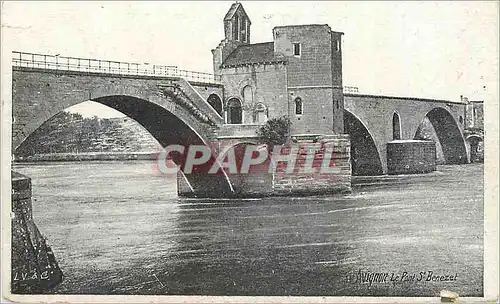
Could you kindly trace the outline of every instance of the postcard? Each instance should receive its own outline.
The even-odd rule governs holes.
[[[346,302],[473,302],[498,301],[498,2],[208,2],[16,2],[4,1],[2,5],[2,240],[3,298],[13,302],[131,302],[135,303],[202,302],[317,303]]]

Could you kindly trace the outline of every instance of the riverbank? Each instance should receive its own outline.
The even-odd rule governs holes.
[[[133,160],[153,160],[157,159],[158,152],[85,152],[83,153],[61,153],[39,154],[31,156],[25,157],[20,157],[14,160],[16,162],[47,162],[70,161],[102,161]]]

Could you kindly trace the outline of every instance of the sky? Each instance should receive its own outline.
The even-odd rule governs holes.
[[[351,2],[293,2],[265,2],[241,1],[251,20],[251,43],[272,41],[272,30],[274,26],[297,24],[329,24],[332,30],[343,32],[343,78],[345,86],[358,86],[360,93],[445,99],[459,101],[460,95],[487,101],[498,94],[498,1],[411,2]],[[223,38],[223,18],[232,2],[146,2],[119,1],[113,2],[55,2],[8,2],[2,2],[2,17],[4,52],[12,50],[66,56],[170,65],[189,70],[212,72],[212,50]],[[108,113],[99,106],[89,103],[77,105],[77,110],[91,116],[96,112],[105,117]]]

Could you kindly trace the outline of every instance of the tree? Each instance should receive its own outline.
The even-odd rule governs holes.
[[[261,142],[267,144],[269,150],[272,150],[275,145],[281,145],[285,144],[288,140],[290,136],[290,128],[292,124],[288,116],[281,116],[269,120],[256,131],[257,136],[259,137]]]

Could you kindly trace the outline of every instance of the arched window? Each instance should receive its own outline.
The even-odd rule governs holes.
[[[242,93],[242,94],[245,106],[246,105],[250,105],[252,102],[253,104],[253,94],[252,87],[249,85],[247,85],[243,88]]]
[[[248,42],[246,40],[246,26],[247,22],[246,18],[242,18],[240,24],[241,22],[240,34],[241,32],[241,37],[240,41],[244,42]]]
[[[245,42],[248,42],[248,19],[245,18],[245,21],[243,25],[243,40],[241,41]]]
[[[255,108],[254,113],[254,122],[257,123],[263,123],[267,121],[268,117],[267,113],[267,109],[264,104],[260,103],[258,103]]]
[[[221,117],[223,116],[222,107],[222,103],[220,98],[215,94],[211,94],[208,98],[207,101],[215,110]]]
[[[242,107],[241,102],[239,99],[235,98],[231,98],[228,102],[228,117],[227,119],[229,124],[242,124]]]
[[[235,15],[234,22],[233,31],[233,36],[234,40],[239,40],[239,28],[240,28],[238,15]]]
[[[393,140],[397,140],[401,139],[401,133],[400,118],[398,114],[398,113],[395,112],[393,115],[392,123],[393,129]]]
[[[299,97],[298,96],[295,100],[295,114],[298,115],[302,115],[303,113],[303,102],[301,98]]]

